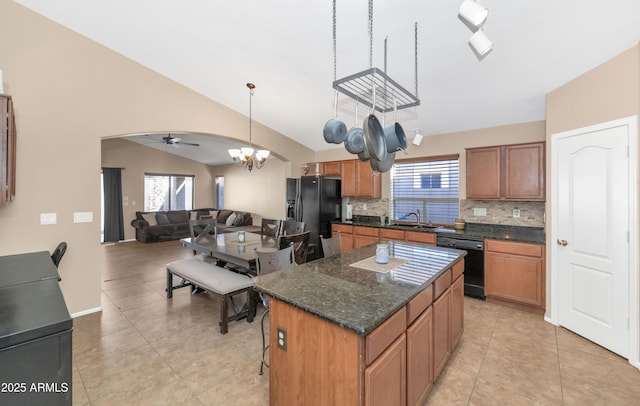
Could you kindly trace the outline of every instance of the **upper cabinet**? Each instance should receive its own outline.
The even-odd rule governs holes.
[[[381,198],[381,177],[379,173],[374,174],[372,169],[368,161],[362,161],[358,160],[349,160],[341,161],[341,183],[342,197],[358,197]]]
[[[466,175],[467,199],[489,200],[487,199],[545,201],[545,142],[466,149]]]

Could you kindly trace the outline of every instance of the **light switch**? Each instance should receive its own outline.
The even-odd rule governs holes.
[[[93,213],[91,212],[74,212],[74,223],[83,223],[92,222],[93,220]]]
[[[43,225],[47,225],[56,224],[57,222],[57,217],[56,213],[41,213],[40,216],[40,224]]]

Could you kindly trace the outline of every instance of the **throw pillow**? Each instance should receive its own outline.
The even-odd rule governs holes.
[[[216,210],[213,210],[209,211],[209,216],[213,219],[217,219],[218,213],[218,211]]]
[[[237,213],[237,215],[235,221],[234,219],[233,226],[242,226],[244,222],[245,216],[245,214],[243,213]]]
[[[158,225],[163,225],[170,224],[169,220],[166,214],[162,213],[157,213],[156,216],[156,221]]]
[[[190,214],[189,220],[197,220],[198,218],[198,212],[196,211],[191,211]]]
[[[154,226],[157,225],[156,217],[155,213],[143,213],[141,214],[143,218],[150,226]]]
[[[237,216],[236,213],[232,213],[227,219],[225,224],[228,226],[232,226]]]

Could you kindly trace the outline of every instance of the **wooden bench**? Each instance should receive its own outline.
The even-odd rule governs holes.
[[[228,321],[239,320],[246,317],[248,322],[252,322],[255,315],[255,308],[253,294],[254,281],[249,277],[215,265],[215,264],[193,258],[171,262],[167,266],[167,298],[171,298],[173,290],[187,286],[195,286],[218,295],[222,298],[219,324],[221,334],[226,334],[228,330]],[[230,297],[245,292],[247,296],[246,304],[241,311],[229,316],[228,314]],[[183,285],[173,286],[173,275],[184,279]]]

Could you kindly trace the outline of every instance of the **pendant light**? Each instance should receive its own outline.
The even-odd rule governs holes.
[[[238,149],[229,149],[228,152],[233,160],[235,165],[242,167],[251,171],[254,167],[258,169],[262,168],[270,154],[270,150],[257,150],[256,152],[252,146],[252,99],[255,87],[255,84],[251,83],[247,83],[246,85],[249,89],[250,96],[249,111],[249,146]]]

